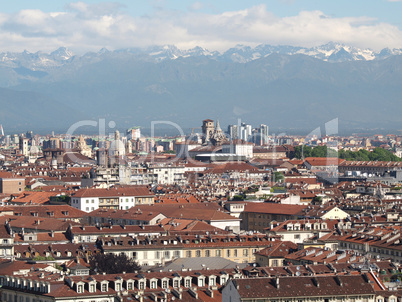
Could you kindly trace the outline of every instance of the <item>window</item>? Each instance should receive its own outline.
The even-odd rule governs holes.
[[[179,286],[179,280],[175,279],[173,283],[173,287],[178,288]],[[394,302],[396,301],[392,301],[390,302]]]
[[[186,251],[186,256],[187,258],[191,258],[191,251]]]
[[[165,289],[168,287],[168,281],[167,280],[163,280],[162,283],[162,288]]]
[[[155,253],[155,258],[158,259],[160,258],[160,253],[161,252],[157,251]]]
[[[236,248],[234,251],[234,257],[237,257],[238,256],[238,252]]]
[[[108,289],[108,285],[105,283],[103,283],[101,287],[101,291],[104,292],[106,292]]]
[[[95,292],[95,284],[90,284],[90,291],[91,293]]]
[[[137,252],[133,252],[132,254],[132,258],[135,259],[137,259]]]
[[[189,288],[191,285],[191,280],[190,279],[186,279],[185,282],[185,287]]]
[[[248,256],[248,249],[243,249],[243,256]]]
[[[77,289],[77,293],[83,293],[83,290],[84,286],[82,285],[78,285]]]
[[[156,287],[156,281],[151,281],[150,287],[151,289],[155,289]]]
[[[147,259],[147,251],[144,251],[143,254],[143,259]]]
[[[201,257],[201,251],[200,250],[196,250],[196,257]]]
[[[140,282],[139,285],[139,289],[141,290],[145,289],[145,282]]]
[[[226,252],[226,256],[229,257],[231,257],[231,251],[228,249]]]
[[[133,288],[133,283],[132,282],[128,282],[127,284],[127,288],[128,290],[132,290]]]
[[[205,257],[210,257],[210,250],[205,250]]]
[[[166,258],[170,258],[170,251],[165,251],[164,254],[165,259]]]
[[[220,257],[221,255],[221,250],[216,250],[215,255],[215,256]]]

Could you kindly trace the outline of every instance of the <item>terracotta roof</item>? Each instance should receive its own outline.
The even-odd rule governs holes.
[[[259,203],[247,202],[245,206],[245,208],[244,212],[255,213],[279,214],[288,215],[297,215],[304,209],[308,207],[304,205],[290,205],[286,204],[268,203]]]
[[[41,205],[43,204],[37,205],[9,205],[4,208],[0,208],[0,212],[6,211],[7,213],[12,212],[16,216],[33,216],[34,212],[35,217],[52,218],[64,219],[69,218],[79,219],[86,215],[87,213],[75,208],[68,205]]]
[[[305,159],[305,162],[307,162],[312,166],[339,166],[342,162],[346,161],[344,159],[328,157],[309,157]]]
[[[320,276],[278,277],[279,286],[277,286],[274,278],[233,279],[234,284],[238,286],[238,291],[241,298],[258,298],[303,297],[330,297],[342,295],[374,295],[375,292],[373,288],[362,275],[340,275],[336,276]]]
[[[58,192],[38,192],[34,191],[36,192],[26,192],[20,195],[12,200],[12,203],[35,204],[43,204],[49,202],[50,198],[51,197],[60,195],[60,193]]]

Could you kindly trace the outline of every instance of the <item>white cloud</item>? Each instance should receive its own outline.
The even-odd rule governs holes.
[[[213,50],[224,50],[237,44],[242,44],[254,46],[260,44],[284,44],[300,46],[316,46],[331,41],[342,42],[348,45],[379,50],[386,47],[395,48],[402,48],[402,33],[399,28],[390,24],[380,23],[375,19],[363,17],[336,18],[326,15],[320,11],[302,11],[298,15],[279,18],[268,11],[264,4],[237,11],[229,11],[218,14],[206,14],[199,11],[202,7],[196,1],[188,12],[157,9],[152,15],[133,17],[125,13],[121,5],[113,3],[104,3],[93,5],[77,2],[69,4],[63,12],[46,13],[39,10],[23,10],[15,14],[0,14],[0,49],[19,52],[25,49],[32,51],[51,51],[61,46],[65,46],[77,52],[96,51],[103,47],[114,49],[129,47],[144,47],[154,45],[172,44],[182,48],[190,48],[198,45]]]

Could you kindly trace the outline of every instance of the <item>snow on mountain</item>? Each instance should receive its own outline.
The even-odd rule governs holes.
[[[158,46],[154,46],[146,48],[129,48],[110,51],[104,48],[96,53],[93,52],[87,53],[82,56],[77,56],[65,47],[61,47],[49,54],[42,52],[31,53],[27,51],[20,53],[6,52],[0,53],[0,67],[16,68],[23,67],[33,70],[46,71],[50,69],[74,63],[78,64],[92,63],[100,61],[107,57],[119,55],[135,57],[139,60],[144,60],[156,62],[160,62],[166,60],[173,60],[186,57],[198,57],[205,56],[219,61],[241,63],[245,63],[265,57],[275,53],[287,55],[305,55],[321,60],[331,62],[340,62],[361,60],[366,61],[380,59],[384,59],[394,55],[402,55],[402,49],[391,49],[387,48],[377,52],[370,49],[361,49],[345,45],[340,43],[331,42],[324,45],[309,48],[285,45],[276,46],[264,44],[253,47],[242,45],[237,45],[224,52],[210,51],[204,48],[198,46],[191,49],[185,50],[180,49],[173,45]]]

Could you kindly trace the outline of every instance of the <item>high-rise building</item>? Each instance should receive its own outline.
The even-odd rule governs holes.
[[[259,128],[256,129],[255,137],[254,139],[254,143],[257,145],[264,145],[268,143],[269,128],[267,125],[261,124]]]
[[[239,139],[246,141],[248,141],[252,133],[252,126],[248,124],[242,123],[241,124],[239,131]]]
[[[228,133],[230,136],[230,137],[232,140],[239,139],[246,141],[248,141],[252,133],[252,126],[248,124],[244,123],[240,123],[242,124],[234,125],[229,125],[228,128]]]
[[[228,130],[227,132],[231,140],[235,140],[239,138],[239,129],[238,125],[230,125],[228,126]]]
[[[140,138],[141,136],[141,134],[140,127],[136,126],[131,128],[126,131],[128,141],[129,140],[136,140]]]

